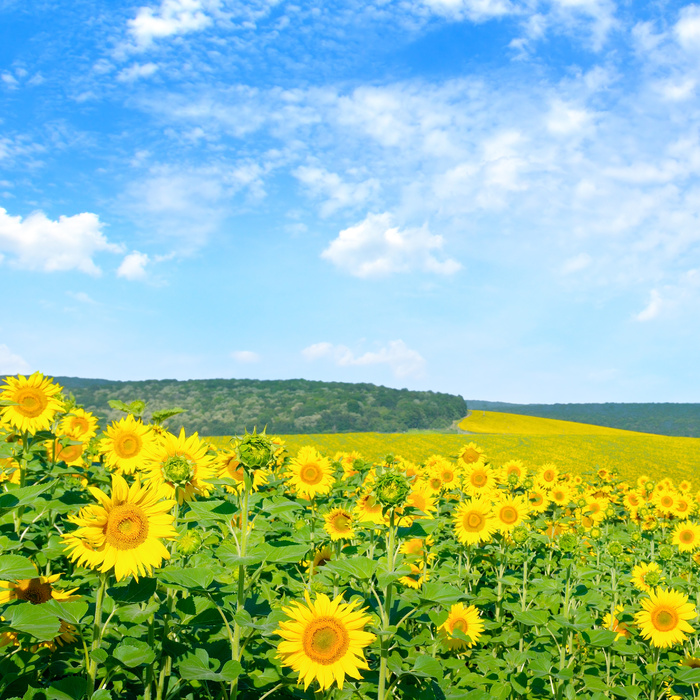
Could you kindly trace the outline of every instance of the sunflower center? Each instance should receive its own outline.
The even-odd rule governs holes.
[[[410,505],[416,508],[425,512],[427,504],[427,500],[421,494],[415,493],[410,495],[408,501]]]
[[[538,506],[543,503],[544,498],[542,494],[540,493],[535,493],[531,495],[530,494],[530,499],[531,503],[535,506]]]
[[[73,417],[70,421],[69,426],[71,431],[73,431],[79,435],[88,432],[89,428],[88,422],[85,418],[81,417]]]
[[[550,482],[554,481],[555,477],[555,473],[551,470],[548,470],[543,473],[543,480],[546,482]]]
[[[676,508],[679,513],[685,512],[689,508],[689,504],[684,501],[680,501],[676,504]]]
[[[652,623],[657,630],[665,632],[673,629],[677,626],[679,619],[675,610],[663,607],[653,612],[651,617]]]
[[[339,532],[346,532],[350,531],[350,527],[351,519],[349,515],[343,514],[338,514],[333,518],[332,523],[334,529]]]
[[[180,455],[170,455],[162,464],[162,472],[165,480],[174,484],[184,485],[190,482],[195,472],[194,463],[185,457]]]
[[[685,530],[680,533],[679,538],[681,542],[686,543],[692,543],[695,539],[692,530]]]
[[[441,478],[443,482],[447,483],[451,483],[454,479],[454,474],[452,471],[446,470],[441,473]]]
[[[442,480],[438,477],[434,477],[429,481],[430,485],[433,490],[439,490],[442,486]]]
[[[517,509],[511,506],[506,506],[500,509],[499,516],[501,521],[506,524],[512,524],[518,521],[518,513]]]
[[[52,598],[52,586],[48,583],[42,583],[40,578],[34,578],[32,579],[23,581],[16,590],[16,595],[17,599],[23,600],[31,603],[35,605],[44,603],[48,601]]]
[[[331,617],[319,617],[308,624],[303,634],[302,644],[305,653],[311,660],[323,665],[331,665],[344,657],[349,647],[349,635],[347,629],[338,619]]]
[[[468,630],[468,625],[467,621],[463,618],[459,618],[453,622],[452,631],[457,630],[462,633],[466,633]]]
[[[117,456],[123,459],[128,459],[137,456],[141,450],[142,442],[139,436],[135,433],[129,433],[121,433],[114,442],[114,451]]]
[[[323,475],[322,471],[317,464],[313,463],[305,464],[300,472],[299,478],[306,484],[311,485],[317,484],[322,481]]]
[[[48,400],[44,393],[33,387],[25,387],[18,390],[14,398],[18,405],[15,407],[17,411],[27,418],[35,418],[42,414],[42,413],[48,405]]]
[[[63,447],[59,447],[56,457],[61,460],[67,462],[75,461],[82,455],[83,451],[83,447],[82,443],[77,445],[71,445]]]
[[[656,586],[660,581],[661,577],[658,571],[652,570],[647,572],[643,577],[643,580],[645,584],[651,587]]]
[[[485,518],[482,513],[472,512],[466,514],[463,519],[463,526],[465,530],[473,532],[482,530],[485,523]]]
[[[482,472],[476,472],[472,474],[470,481],[472,485],[477,486],[475,487],[480,487],[484,486],[487,480],[486,474]]]
[[[665,496],[661,498],[661,502],[663,507],[667,508],[673,505],[673,498],[668,496]]]
[[[109,513],[105,529],[105,536],[107,543],[119,550],[128,550],[136,548],[146,540],[149,532],[149,522],[146,514],[140,506],[134,504],[126,503],[121,505],[114,506]]]

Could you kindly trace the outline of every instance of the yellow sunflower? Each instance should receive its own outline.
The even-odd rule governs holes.
[[[197,495],[208,496],[213,487],[207,480],[215,477],[215,469],[212,456],[208,454],[207,444],[200,440],[196,432],[187,439],[183,427],[178,437],[168,433],[158,442],[149,446],[145,451],[143,471],[148,482],[156,487],[164,486],[167,498],[176,498],[179,504],[191,500]]]
[[[22,375],[5,377],[5,387],[0,387],[0,400],[10,401],[14,404],[0,407],[0,417],[17,431],[33,434],[42,430],[50,430],[53,421],[57,413],[63,409],[63,404],[57,397],[62,388],[40,373],[36,372],[28,378]]]
[[[67,436],[82,442],[87,442],[92,438],[96,436],[98,422],[95,416],[81,408],[74,408],[65,416],[61,420],[59,424],[58,434]]]
[[[464,544],[476,544],[490,540],[492,535],[497,529],[497,520],[491,512],[491,504],[484,499],[464,500],[455,510],[453,516],[455,532],[460,542]]]
[[[228,493],[242,493],[245,488],[245,472],[240,463],[236,452],[231,450],[221,450],[215,459],[215,466],[218,470],[217,474],[219,478],[229,478],[233,480],[233,485],[225,487]],[[268,483],[268,471],[261,469],[254,469],[252,475],[252,491],[257,492],[260,487]]]
[[[435,558],[435,554],[426,550],[426,545],[431,547],[434,543],[433,537],[429,536],[425,538],[412,538],[404,542],[401,546],[400,550],[409,560],[426,561],[430,562]]]
[[[549,496],[552,502],[561,507],[567,507],[574,498],[574,491],[567,484],[559,483],[551,487],[549,491]]]
[[[689,521],[684,521],[677,524],[673,532],[672,544],[677,545],[680,552],[694,552],[700,545],[700,525]]]
[[[304,561],[303,564],[306,569],[311,568],[311,573],[314,574],[320,568],[333,559],[333,555],[330,546],[326,545],[316,550],[312,559]]]
[[[423,512],[427,518],[432,519],[436,508],[434,498],[430,491],[422,485],[422,482],[418,482],[418,484],[414,485],[411,490],[406,499],[406,505],[417,509]],[[415,515],[413,517],[419,520],[421,516]]]
[[[382,512],[383,510],[381,503],[379,503],[373,493],[366,493],[359,498],[355,506],[354,511],[357,521],[361,523],[368,522],[381,525],[386,523],[386,519]]]
[[[100,441],[100,451],[104,458],[105,466],[119,474],[133,474],[137,467],[141,467],[147,449],[156,443],[156,438],[150,426],[145,425],[139,420],[137,420],[130,414],[117,422],[113,422],[105,431],[106,436]]]
[[[493,504],[492,512],[496,519],[496,526],[499,531],[504,532],[509,532],[521,524],[528,516],[530,509],[523,498],[519,496],[511,496],[499,500]]]
[[[676,503],[678,496],[673,490],[658,490],[654,492],[651,500],[655,508],[657,517],[670,517],[675,515]]]
[[[424,582],[428,580],[429,576],[429,572],[425,568],[425,564],[421,562],[417,564],[409,563],[411,569],[411,573],[399,578],[399,582],[408,587],[416,590],[420,589]]]
[[[638,564],[633,568],[631,576],[631,582],[638,590],[649,591],[663,581],[662,571],[656,562]]]
[[[68,466],[81,466],[83,463],[83,454],[85,447],[85,443],[79,443],[67,445],[62,445],[59,439],[45,442],[48,460],[54,463],[63,462]]]
[[[315,448],[307,445],[299,449],[297,456],[290,461],[288,468],[289,481],[301,497],[311,500],[317,495],[329,493],[334,483],[333,469],[329,459],[320,455]]]
[[[541,487],[550,488],[558,482],[560,474],[556,464],[548,463],[541,466],[536,475],[535,480]]]
[[[501,467],[502,478],[504,482],[508,483],[515,486],[521,483],[527,474],[525,466],[521,460],[510,460]]]
[[[484,631],[484,624],[480,618],[478,609],[472,605],[465,607],[461,602],[451,606],[447,620],[440,626],[439,631],[440,637],[443,643],[448,649],[457,651],[465,648],[474,646]],[[456,630],[470,639],[470,641],[452,635]]]
[[[55,574],[51,576],[39,576],[29,579],[17,580],[13,582],[5,581],[0,581],[0,604],[6,604],[14,600],[26,601],[35,605],[45,603],[52,599],[62,601],[71,600],[74,592],[79,589],[74,588],[64,592],[53,587],[54,583],[59,580],[61,574]]]
[[[528,493],[528,498],[530,505],[531,511],[537,513],[542,513],[547,509],[551,501],[550,500],[548,492],[544,489],[536,488]]]
[[[324,515],[324,528],[329,535],[332,541],[344,539],[349,539],[354,536],[353,521],[352,513],[342,507],[338,507],[331,510],[328,514]]]
[[[177,532],[173,526],[174,516],[169,512],[175,504],[174,500],[166,498],[169,492],[166,485],[148,488],[140,485],[139,479],[130,487],[122,476],[114,474],[112,478],[112,490],[111,497],[96,487],[88,488],[99,504],[84,507],[77,515],[69,516],[69,520],[79,526],[77,530],[63,536],[68,557],[73,561],[106,572],[113,568],[116,578],[120,580],[131,574],[137,579],[139,575],[144,576],[161,565],[162,561],[171,557],[161,540],[176,538]]]
[[[613,617],[609,612],[604,615],[603,622],[603,627],[608,630],[616,632],[615,642],[616,641],[622,638],[630,638],[631,634],[627,626],[619,621],[619,617],[624,611],[623,605],[617,605],[615,611],[615,616]]]
[[[306,604],[295,602],[282,610],[291,619],[281,622],[276,632],[283,640],[278,647],[278,655],[283,665],[288,666],[299,673],[299,682],[304,682],[304,691],[316,679],[322,691],[328,689],[334,682],[342,690],[346,675],[356,679],[361,679],[360,669],[369,669],[363,650],[377,638],[362,628],[371,621],[370,616],[363,613],[364,609],[356,610],[358,602],[344,603],[341,595],[331,601],[326,595],[319,593],[312,604],[309,592],[305,592]]]
[[[678,488],[679,491],[685,494],[689,493],[692,489],[692,482],[686,479],[684,479],[679,483]]]
[[[654,647],[667,647],[686,641],[686,633],[696,631],[687,621],[696,618],[696,610],[692,603],[688,603],[688,596],[679,591],[672,589],[655,588],[642,603],[643,610],[635,615],[635,622],[639,626],[642,637],[649,640]]]
[[[465,493],[473,497],[488,497],[495,488],[497,484],[497,478],[495,473],[490,466],[481,463],[477,463],[468,467],[464,470],[463,481],[463,486]]]
[[[473,441],[462,447],[458,455],[458,460],[467,466],[478,464],[484,464],[486,461],[486,456],[482,448],[478,447]]]
[[[356,451],[349,452],[338,452],[334,455],[333,460],[335,462],[339,462],[343,470],[343,480],[350,478],[359,473],[355,468],[356,461],[363,459],[360,453]]]
[[[697,505],[688,495],[683,494],[677,497],[674,510],[674,515],[679,518],[683,519],[691,517],[695,511]]]

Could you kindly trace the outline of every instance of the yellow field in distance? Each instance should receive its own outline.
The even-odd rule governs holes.
[[[293,457],[303,445],[311,445],[331,457],[338,451],[358,451],[367,460],[380,461],[388,454],[400,455],[418,464],[435,453],[454,458],[462,446],[472,441],[484,450],[490,462],[497,466],[513,459],[519,459],[532,469],[552,461],[562,470],[580,474],[603,467],[617,470],[624,479],[631,481],[644,473],[655,480],[668,476],[677,483],[683,479],[691,480],[695,489],[700,488],[700,438],[671,437],[628,431],[572,422],[484,411],[474,411],[458,424],[465,433],[348,433],[281,436]],[[229,438],[208,438],[221,447]]]

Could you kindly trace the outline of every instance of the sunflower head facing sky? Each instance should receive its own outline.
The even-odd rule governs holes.
[[[59,397],[62,388],[38,372],[34,372],[29,378],[21,375],[6,377],[4,386],[0,387],[0,399],[12,402],[12,405],[0,407],[0,417],[17,431],[33,434],[42,430],[49,430],[57,413],[63,410],[63,405]]]
[[[465,607],[461,602],[451,606],[449,614],[446,620],[439,628],[440,637],[444,645],[452,651],[460,651],[474,646],[484,631],[484,624],[480,618],[478,609],[472,605]],[[454,635],[457,630],[470,640],[468,641]]]
[[[130,574],[137,578],[149,574],[161,565],[163,560],[170,558],[170,553],[161,540],[176,538],[177,532],[173,526],[174,517],[170,512],[176,501],[166,498],[168,491],[166,487],[143,487],[138,479],[130,487],[122,476],[115,474],[112,478],[111,497],[95,487],[88,489],[100,504],[85,507],[76,515],[68,519],[79,526],[77,530],[63,535],[67,556],[78,563],[105,572],[113,569],[118,582]]]
[[[491,503],[483,499],[476,499],[472,501],[466,499],[458,506],[453,515],[455,532],[460,542],[464,544],[476,544],[489,541],[497,528],[497,521],[492,512]]]
[[[133,415],[129,414],[124,418],[111,424],[105,431],[106,436],[102,440],[100,444],[100,450],[103,455],[106,466],[117,473],[122,474],[132,474],[142,463],[147,450],[156,443],[155,436],[150,426],[145,425],[139,420],[135,419]]]
[[[320,455],[314,447],[306,446],[299,449],[296,459],[292,459],[288,467],[288,473],[289,481],[299,495],[304,498],[313,499],[316,495],[329,493],[334,483],[333,469],[329,459]]]
[[[313,603],[306,591],[306,603],[294,602],[283,610],[289,619],[281,622],[276,632],[283,640],[278,647],[278,655],[283,665],[288,666],[299,673],[299,682],[304,684],[304,691],[316,679],[322,691],[330,688],[334,682],[342,690],[346,675],[356,679],[361,679],[360,669],[369,669],[363,650],[376,639],[375,635],[363,629],[372,619],[361,610],[356,610],[358,602],[344,603],[341,595],[331,601],[326,595],[319,593]]]

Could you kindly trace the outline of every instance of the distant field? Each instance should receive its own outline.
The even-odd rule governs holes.
[[[301,446],[310,445],[331,456],[337,451],[357,450],[368,460],[380,460],[388,454],[400,455],[414,462],[421,462],[431,455],[455,456],[460,447],[472,440],[483,448],[491,462],[498,465],[512,459],[520,459],[532,468],[552,461],[562,469],[580,473],[603,467],[616,470],[628,481],[644,474],[654,477],[668,476],[678,481],[700,475],[700,438],[670,437],[621,430],[565,421],[476,410],[458,425],[469,434],[413,433],[384,434],[380,433],[355,433],[282,436],[290,453],[294,455]],[[209,438],[218,445],[229,438]],[[700,488],[700,479],[695,478],[695,488]]]

